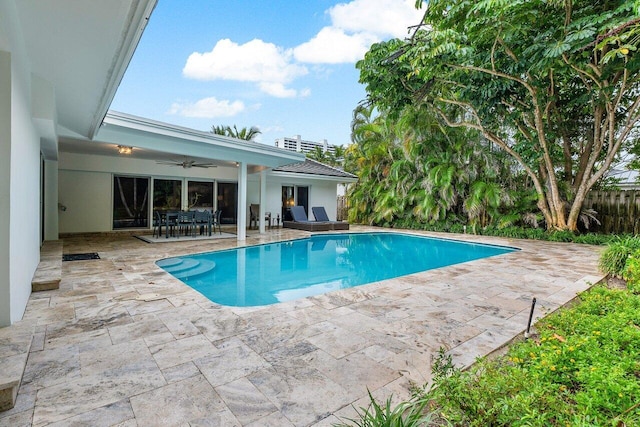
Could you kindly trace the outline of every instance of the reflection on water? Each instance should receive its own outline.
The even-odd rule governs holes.
[[[454,264],[510,252],[515,249],[503,247],[475,244],[415,236],[397,233],[354,233],[350,234],[315,235],[310,238],[189,256],[191,260],[214,262],[216,267],[208,271],[194,267],[194,276],[187,269],[180,274],[172,273],[216,303],[233,306],[254,306],[292,300],[387,279]]]

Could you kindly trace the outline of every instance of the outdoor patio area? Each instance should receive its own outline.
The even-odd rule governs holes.
[[[458,365],[469,365],[478,357],[491,353],[525,331],[533,296],[537,298],[536,318],[556,309],[602,278],[596,266],[601,248],[584,245],[408,231],[412,233],[518,247],[520,251],[285,303],[255,308],[233,308],[214,304],[155,265],[156,260],[170,256],[237,247],[237,239],[190,240],[186,238],[163,244],[150,244],[129,235],[85,235],[62,239],[64,254],[98,252],[100,259],[63,262],[60,289],[33,293],[22,321],[0,331],[0,357],[10,353],[12,334],[16,339],[27,330],[35,332],[15,408],[0,413],[0,425],[14,426],[33,425],[149,426],[168,425],[252,426],[327,426],[356,416],[355,409],[368,405],[367,389],[379,400],[393,395],[395,400],[407,398],[411,384],[422,385],[429,381],[432,357],[444,346]],[[309,233],[290,229],[271,229],[264,234],[248,231],[247,245],[304,237]],[[352,226],[351,231],[389,231],[375,228]]]

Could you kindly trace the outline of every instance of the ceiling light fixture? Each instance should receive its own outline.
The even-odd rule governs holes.
[[[127,154],[127,155],[132,153],[133,148],[129,146],[118,145],[117,147],[118,149],[118,153],[121,154]]]

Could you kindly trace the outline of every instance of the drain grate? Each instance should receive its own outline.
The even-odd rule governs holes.
[[[87,253],[67,254],[63,254],[63,261],[76,261],[87,260],[100,259],[98,253],[93,252],[95,253]]]

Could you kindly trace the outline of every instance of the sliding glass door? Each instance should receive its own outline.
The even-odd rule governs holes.
[[[153,206],[154,210],[167,211],[178,211],[182,209],[182,180],[168,179],[154,179],[154,191]]]
[[[113,176],[113,229],[134,228],[145,228],[149,226],[149,210],[148,206],[149,192],[149,177]]]
[[[220,222],[223,224],[233,224],[237,223],[238,186],[238,183],[222,183],[218,182],[218,191],[217,195],[218,201],[218,207],[221,211],[221,218]]]
[[[282,212],[281,212],[283,220],[289,221],[292,220],[290,209],[293,206],[303,206],[308,217],[309,215],[309,209],[308,205],[309,193],[309,186],[282,186]]]
[[[187,188],[188,186],[188,209],[205,210],[213,211],[214,203],[214,182],[198,181],[188,181]]]

